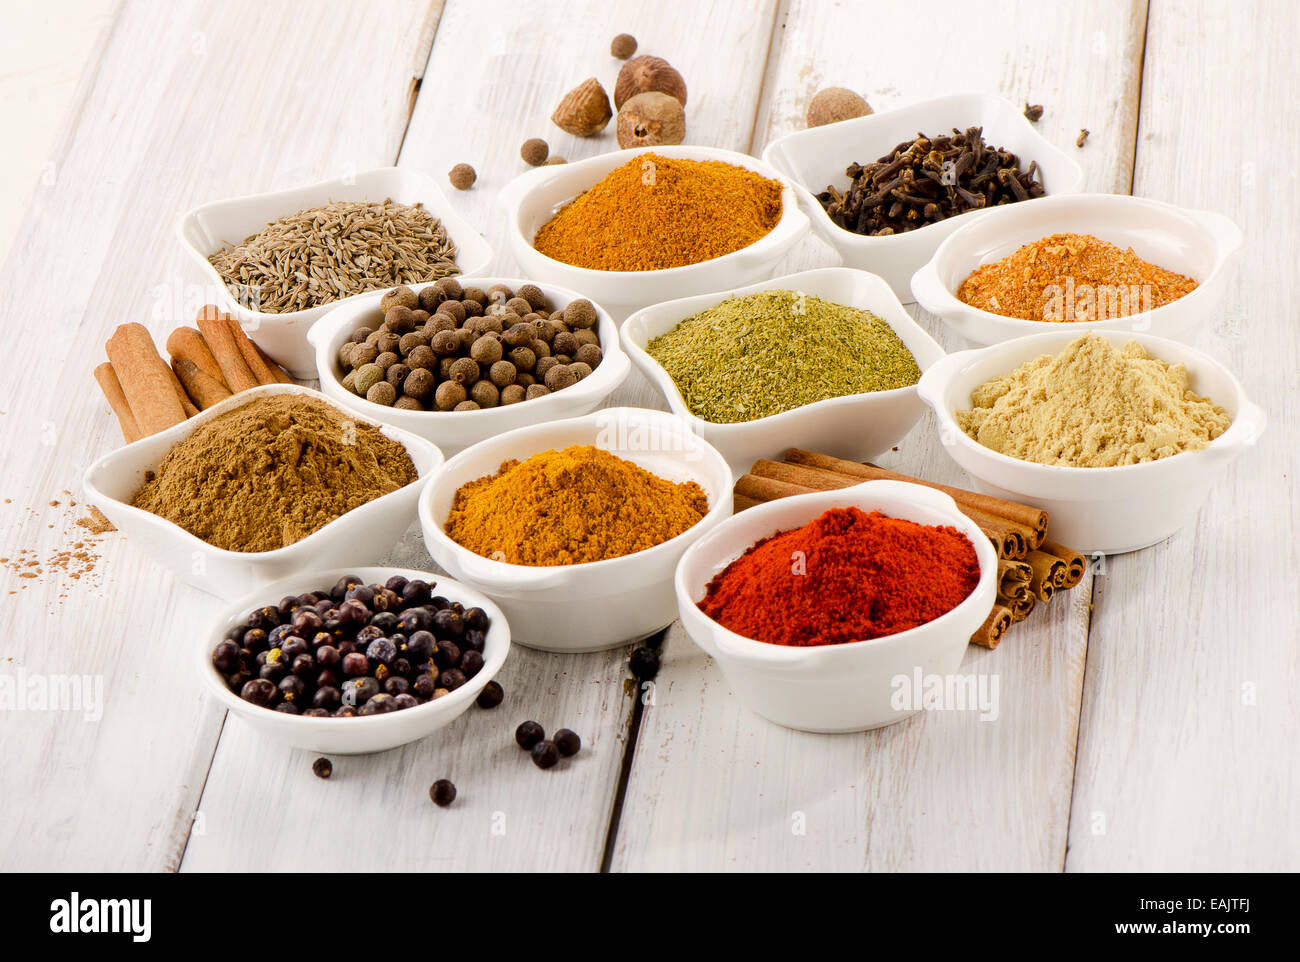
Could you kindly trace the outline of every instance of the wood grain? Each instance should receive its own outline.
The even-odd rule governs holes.
[[[1156,2],[1152,5],[1134,192],[1187,207],[1217,209],[1245,229],[1245,252],[1221,312],[1194,342],[1239,375],[1252,399],[1267,409],[1270,421],[1259,445],[1232,465],[1193,524],[1156,547],[1110,559],[1097,584],[1097,609],[1090,640],[1067,869],[1081,871],[1293,871],[1300,862],[1300,760],[1294,736],[1300,728],[1300,663],[1296,648],[1300,576],[1295,537],[1296,439],[1300,434],[1300,340],[1294,322],[1295,250],[1291,238],[1300,192],[1291,158],[1300,142],[1300,123],[1293,101],[1294,52],[1277,25],[1294,18],[1294,6],[1283,1],[1248,5]],[[1274,147],[1262,150],[1244,147],[1263,136]]]
[[[406,123],[410,60],[399,51],[417,43],[426,0],[384,3],[363,18],[346,2],[280,5],[277,14],[252,1],[224,4],[218,17],[205,2],[123,4],[99,59],[86,65],[90,83],[56,158],[57,189],[37,190],[0,275],[0,315],[10,336],[29,342],[33,318],[42,326],[40,363],[8,364],[0,372],[0,447],[8,453],[0,509],[0,540],[10,558],[21,550],[43,563],[41,577],[25,580],[9,567],[0,568],[0,590],[12,592],[4,609],[4,673],[85,674],[103,679],[103,717],[96,724],[73,712],[12,711],[4,719],[5,764],[0,769],[7,828],[0,846],[0,864],[11,870],[157,870],[177,867],[217,736],[222,714],[202,697],[192,666],[196,633],[218,607],[217,600],[180,584],[115,534],[100,541],[98,568],[76,580],[58,567],[58,555],[84,536],[69,502],[89,461],[121,444],[117,423],[90,379],[111,329],[127,319],[145,322],[160,344],[172,327],[189,322],[201,299],[171,229],[179,212],[199,202],[322,178],[345,168],[392,163]],[[362,57],[361,51],[397,49],[399,56]]]
[[[1064,862],[1088,623],[1089,579],[1079,586],[1012,629],[995,652],[970,649],[959,672],[997,677],[1003,714],[991,723],[967,712],[933,713],[866,735],[822,736],[780,730],[739,706],[716,668],[679,630],[670,637],[656,708],[647,708],[613,860],[615,870],[828,869],[1057,871]],[[926,32],[924,57],[913,44],[872,44],[865,60],[861,40],[868,19],[860,7],[791,0],[779,46],[774,44],[754,148],[757,153],[768,139],[801,127],[807,100],[824,85],[852,86],[880,110],[955,91],[993,91],[1013,99],[1046,103],[1042,132],[1060,145],[1077,117],[1106,117],[1079,157],[1093,189],[1127,189],[1130,180],[1133,118],[1138,99],[1144,7],[1129,1],[1068,7],[1047,21],[1030,3],[1000,4],[977,15],[963,2],[931,4],[925,16],[938,22],[963,24],[960,31]],[[911,475],[957,486],[969,483],[939,446],[934,419],[929,413],[881,464]],[[916,35],[915,10],[878,5],[869,14],[873,36]],[[837,263],[834,253],[818,240],[807,240],[777,267],[777,274]],[[934,318],[912,306],[915,319],[951,351],[964,345]],[[804,837],[791,832],[796,817],[807,822]],[[1099,37],[1095,51],[1079,38]]]

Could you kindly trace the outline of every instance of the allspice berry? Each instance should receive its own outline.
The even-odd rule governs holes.
[[[592,76],[565,95],[551,116],[552,122],[566,132],[578,136],[592,136],[602,131],[613,115],[606,92],[597,79]]]
[[[610,49],[611,55],[620,60],[627,60],[636,52],[637,44],[635,37],[626,33],[621,33],[613,38]]]
[[[616,128],[617,142],[621,148],[674,145],[682,143],[685,136],[685,115],[681,103],[671,95],[653,91],[639,94],[629,99],[619,110]]]
[[[482,408],[492,408],[499,405],[499,389],[488,380],[478,380],[471,389],[469,399],[475,402]]]
[[[520,152],[522,159],[531,166],[540,166],[546,162],[549,154],[549,146],[545,140],[538,138],[532,138],[527,140],[522,144]]]
[[[437,387],[435,394],[435,403],[439,410],[450,411],[467,399],[468,393],[463,385],[454,381],[445,381]]]
[[[598,367],[603,357],[602,349],[598,345],[592,344],[584,344],[579,347],[574,356],[575,361],[583,363],[593,369]]]
[[[518,384],[511,384],[501,389],[500,400],[500,405],[506,405],[520,403],[526,399],[526,389]]]
[[[555,155],[548,158],[545,164],[547,166],[558,165],[567,163],[567,160],[563,156]]]
[[[589,300],[580,298],[571,302],[564,310],[563,321],[572,328],[579,329],[588,329],[594,327],[597,321],[597,315],[593,304]]]
[[[661,92],[673,97],[684,107],[687,101],[687,91],[685,82],[680,73],[665,60],[658,57],[643,55],[627,61],[621,69],[615,85],[614,100],[615,109],[621,109],[627,101],[639,94],[649,92]]]
[[[522,299],[534,310],[540,310],[546,306],[547,300],[546,296],[538,286],[534,284],[529,283],[521,286],[515,294],[515,297]]]
[[[403,285],[389,290],[382,298],[380,304],[380,310],[386,314],[392,308],[399,305],[408,309],[413,309],[418,306],[418,297],[411,288]]]
[[[479,379],[480,375],[479,363],[471,358],[462,357],[457,359],[450,367],[449,372],[450,380],[466,385],[471,385]]]
[[[545,387],[553,392],[562,390],[577,383],[577,378],[566,365],[557,364],[545,373]]]
[[[449,173],[449,179],[453,187],[458,190],[469,190],[475,182],[477,176],[473,167],[463,162],[454,166]]]
[[[807,127],[811,128],[871,114],[873,110],[861,96],[847,88],[834,87],[824,89],[815,94],[808,106],[805,119]]]
[[[365,396],[368,401],[385,406],[392,406],[396,400],[397,396],[395,387],[386,381],[380,381],[370,387]]]

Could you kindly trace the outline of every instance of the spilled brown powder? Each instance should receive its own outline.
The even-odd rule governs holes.
[[[132,501],[135,506],[169,520],[216,547],[239,552],[270,551],[295,543],[345,513],[417,480],[418,474],[403,446],[383,435],[378,428],[352,418],[322,400],[302,395],[272,395],[256,399],[207,423],[172,448]]]

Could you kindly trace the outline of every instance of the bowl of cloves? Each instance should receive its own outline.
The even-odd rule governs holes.
[[[816,232],[841,255],[845,266],[867,270],[882,276],[905,304],[913,301],[909,280],[954,229],[981,212],[1050,195],[1076,193],[1082,189],[1083,168],[1039,134],[1016,105],[994,94],[965,94],[936,98],[905,107],[794,132],[767,145],[762,159],[795,182]]]

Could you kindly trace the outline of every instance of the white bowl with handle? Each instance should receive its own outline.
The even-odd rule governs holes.
[[[218,548],[170,521],[131,504],[149,473],[154,472],[172,447],[210,421],[262,397],[291,394],[325,400],[318,391],[295,385],[266,385],[241,392],[167,430],[136,441],[97,459],[83,478],[86,495],[127,538],[160,565],[173,571],[182,581],[222,598],[236,597],[302,571],[346,563],[367,564],[381,560],[411,525],[421,487],[444,460],[438,448],[423,438],[344,410],[338,413],[375,425],[385,436],[404,446],[418,473],[417,480],[345,513],[293,544],[271,551],[241,552]]]
[[[620,343],[617,325],[599,303],[591,301],[597,312],[597,334],[604,357],[590,375],[566,389],[533,400],[474,411],[411,411],[374,403],[344,388],[337,352],[359,327],[377,327],[384,319],[378,308],[383,292],[352,299],[325,315],[307,335],[315,350],[315,363],[322,391],[336,402],[380,422],[393,425],[437,443],[448,457],[479,441],[530,424],[584,415],[598,407],[625,379],[632,366]],[[583,296],[575,291],[550,285],[539,285],[554,311]],[[501,283],[515,290],[531,281],[515,278],[476,277],[466,283],[484,289]],[[411,286],[417,292],[429,284]]]
[[[179,240],[201,271],[210,290],[205,296],[216,301],[220,308],[238,319],[251,340],[298,379],[316,378],[313,347],[307,342],[307,331],[325,313],[362,295],[356,295],[295,312],[269,313],[250,309],[235,298],[207,257],[222,249],[239,244],[275,220],[335,201],[380,202],[387,198],[407,206],[419,203],[442,223],[456,249],[455,259],[461,276],[470,277],[486,269],[493,252],[480,233],[452,209],[434,179],[409,168],[390,167],[371,170],[304,186],[211,202],[192,209],[180,217],[176,227]]]
[[[1136,550],[1166,539],[1191,520],[1229,464],[1257,441],[1267,422],[1264,410],[1250,401],[1238,380],[1218,361],[1181,343],[1147,334],[1120,331],[1094,331],[1118,348],[1135,340],[1153,356],[1171,364],[1184,363],[1191,377],[1190,390],[1223,407],[1232,419],[1228,429],[1204,448],[1140,464],[1091,468],[1055,466],[1022,460],[991,450],[966,434],[957,424],[954,411],[970,409],[972,390],[1036,357],[1056,355],[1083,332],[1071,330],[1020,338],[981,349],[949,354],[924,374],[918,387],[919,397],[934,409],[939,423],[941,443],[949,455],[970,475],[977,491],[1045,509],[1050,514],[1049,538],[1089,554],[1110,554]]]
[[[910,278],[934,253],[939,244],[961,225],[986,215],[988,210],[972,211],[907,232],[881,237],[860,235],[836,225],[815,197],[830,186],[846,190],[850,182],[845,169],[852,163],[870,164],[920,133],[933,138],[981,126],[986,144],[1011,151],[1018,156],[1022,172],[1036,161],[1045,191],[1049,195],[1076,193],[1083,187],[1083,170],[1075,160],[1046,140],[1024,116],[1022,107],[993,94],[957,94],[923,101],[916,104],[788,134],[770,143],[763,152],[763,159],[798,185],[801,201],[807,209],[815,232],[841,255],[844,266],[869,270],[883,277],[904,303],[911,303]],[[1038,203],[1037,198],[1008,206]]]
[[[673,571],[686,548],[732,513],[732,475],[724,459],[711,445],[694,435],[684,421],[664,412],[630,408],[610,408],[579,418],[538,424],[493,437],[462,451],[440,468],[419,500],[419,514],[426,547],[436,562],[455,577],[490,595],[510,618],[516,643],[549,651],[583,652],[612,648],[648,636],[674,621]],[[628,555],[595,562],[554,566],[515,565],[481,556],[449,538],[444,528],[457,491],[465,484],[498,472],[503,462],[573,445],[595,445],[672,482],[697,481],[707,497],[710,511],[690,529],[659,545]]]
[[[668,146],[614,151],[576,162],[537,168],[519,175],[502,189],[498,199],[507,219],[509,249],[523,267],[523,272],[544,282],[582,291],[602,304],[620,322],[638,308],[667,299],[685,297],[757,282],[807,233],[809,220],[798,204],[794,184],[774,168],[754,157],[728,150],[696,146]],[[746,168],[783,184],[782,215],[774,228],[749,246],[714,259],[671,269],[620,272],[587,269],[567,264],[539,252],[532,244],[537,231],[563,206],[638,155],[652,152],[668,158],[722,162]],[[680,224],[676,229],[690,231],[691,224]]]
[[[958,670],[970,639],[990,613],[997,593],[997,552],[975,522],[963,515],[949,495],[921,485],[894,481],[871,481],[848,488],[786,498],[756,506],[735,515],[696,542],[684,555],[674,577],[679,615],[689,637],[717,663],[731,689],[751,710],[785,727],[814,732],[856,732],[896,723],[919,710],[919,705],[896,706],[894,696],[901,679],[908,684],[917,674],[947,676]],[[965,600],[935,620],[905,631],[869,640],[811,647],[791,647],[748,638],[723,627],[698,608],[712,579],[757,542],[778,533],[802,527],[832,508],[855,507],[926,525],[952,526],[971,540],[981,569],[978,584]],[[924,590],[923,573],[918,573],[918,590]]]
[[[344,567],[326,570],[308,570],[249,592],[217,615],[196,651],[197,668],[204,687],[215,700],[266,737],[296,749],[333,754],[359,754],[389,750],[424,737],[450,724],[472,705],[480,692],[502,667],[510,648],[510,628],[504,615],[490,599],[470,587],[433,573],[399,568],[375,567]],[[230,630],[256,608],[276,605],[283,596],[330,588],[339,578],[353,574],[366,583],[382,583],[394,575],[423,580],[434,586],[434,593],[469,607],[481,607],[490,619],[484,642],[484,666],[466,683],[440,698],[406,709],[370,716],[344,717],[313,717],[284,713],[250,703],[234,693],[212,663],[212,652]]]
[[[665,302],[635,312],[624,325],[620,334],[631,361],[663,392],[672,411],[689,422],[693,431],[721,451],[736,475],[744,474],[760,458],[780,458],[786,449],[797,446],[852,460],[867,460],[890,448],[913,427],[925,410],[914,385],[890,390],[832,398],[752,421],[722,424],[706,421],[693,414],[669,373],[647,352],[648,341],[675,328],[681,321],[736,295],[740,297],[761,291],[786,289],[873,313],[889,325],[911,352],[922,373],[944,355],[943,349],[908,315],[883,279],[867,272],[845,268],[824,268],[790,275],[736,289]]]
[[[957,228],[936,250],[933,257],[912,276],[911,287],[917,302],[974,345],[985,345],[1023,336],[1057,331],[1112,330],[1145,332],[1172,339],[1188,336],[1217,312],[1223,300],[1243,237],[1241,229],[1224,215],[1211,211],[1186,209],[1144,198],[1112,194],[1079,194],[1046,198],[996,209]],[[957,298],[957,290],[977,267],[1001,260],[1023,246],[1055,233],[1087,234],[1132,251],[1145,261],[1190,277],[1199,285],[1186,295],[1163,306],[1103,320],[1034,321],[1005,316],[968,305]],[[1143,291],[1110,287],[1100,291],[1082,286],[1060,293],[1063,313],[1067,306],[1071,315],[1079,298],[1090,295],[1114,315],[1116,305],[1139,306]]]

